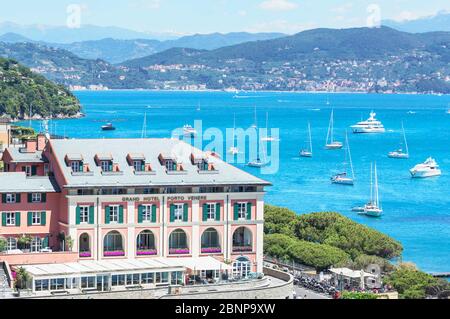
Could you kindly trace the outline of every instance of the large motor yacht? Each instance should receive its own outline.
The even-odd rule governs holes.
[[[442,173],[439,167],[439,166],[434,159],[430,157],[424,163],[416,165],[415,167],[410,170],[410,172],[413,178],[425,178],[429,177],[438,176]]]
[[[379,121],[375,118],[376,114],[377,113],[371,112],[370,115],[369,119],[360,122],[355,125],[351,126],[353,133],[384,133],[385,131],[384,125]]]

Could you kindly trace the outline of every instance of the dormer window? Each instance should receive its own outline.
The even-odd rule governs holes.
[[[214,172],[216,168],[212,164],[210,160],[210,158],[207,153],[199,152],[195,153],[191,153],[191,161],[193,165],[197,166],[199,172]]]
[[[112,161],[110,161],[102,160],[101,162],[100,160],[100,165],[103,172],[112,172],[113,170],[113,168]]]
[[[145,163],[141,160],[133,160],[133,167],[135,171],[136,172],[140,172],[145,171]]]
[[[165,160],[165,166],[167,171],[175,171],[177,170],[177,166],[176,162],[172,161],[174,160],[169,159],[167,160]]]
[[[73,172],[77,173],[83,171],[81,170],[82,166],[82,163],[79,161],[72,161],[70,165],[71,165],[72,172]]]
[[[197,163],[198,170],[199,169],[201,171],[208,171],[209,169],[209,165],[207,161],[205,160],[203,160]]]

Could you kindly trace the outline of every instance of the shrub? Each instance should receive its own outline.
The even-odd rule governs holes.
[[[341,299],[376,299],[378,298],[376,294],[363,292],[354,292],[344,291],[342,294]]]
[[[7,242],[5,238],[1,237],[0,238],[0,252],[2,252],[6,251],[7,246]]]

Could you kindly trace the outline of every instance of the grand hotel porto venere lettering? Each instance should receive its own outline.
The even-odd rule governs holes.
[[[32,276],[32,288],[34,293],[63,289],[103,289],[137,283],[150,285],[176,283],[182,284],[188,274],[212,278],[226,276],[244,277],[251,273],[261,273],[263,266],[263,250],[264,188],[270,184],[222,161],[216,154],[205,153],[181,141],[169,139],[51,139],[42,134],[18,147],[9,147],[3,152],[4,172],[0,173],[1,213],[0,235],[7,243],[6,251],[0,253],[0,260],[8,263],[13,270],[23,266]],[[186,148],[183,155],[173,155],[175,147],[178,154],[180,147]],[[94,268],[97,277],[91,276]]]

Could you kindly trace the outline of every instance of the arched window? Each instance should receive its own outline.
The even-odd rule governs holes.
[[[201,239],[201,252],[204,253],[220,253],[221,251],[219,236],[218,232],[213,228],[207,228],[203,233]]]
[[[189,250],[187,242],[187,237],[186,233],[182,230],[181,229],[177,229],[170,234],[169,241],[169,254],[188,254]]]
[[[247,257],[243,256],[237,258],[233,264],[233,276],[236,277],[247,277],[248,275],[251,271],[251,262]]]
[[[136,244],[137,254],[138,255],[156,255],[157,252],[155,242],[155,237],[153,233],[149,230],[144,230],[138,235]]]
[[[122,235],[117,231],[111,231],[105,236],[104,241],[104,256],[122,256],[124,255]]]
[[[79,252],[90,252],[90,239],[88,234],[87,233],[83,233],[80,237],[79,242]]]
[[[16,238],[12,237],[8,237],[7,240],[7,245],[6,250],[10,251],[12,250],[16,250],[17,248],[17,242]]]
[[[42,248],[42,241],[40,237],[33,237],[32,241],[31,242],[31,252],[40,252],[40,251]]]
[[[253,250],[252,243],[252,233],[248,228],[244,227],[239,227],[241,228],[236,229],[233,235],[233,252],[246,252],[251,251]]]

